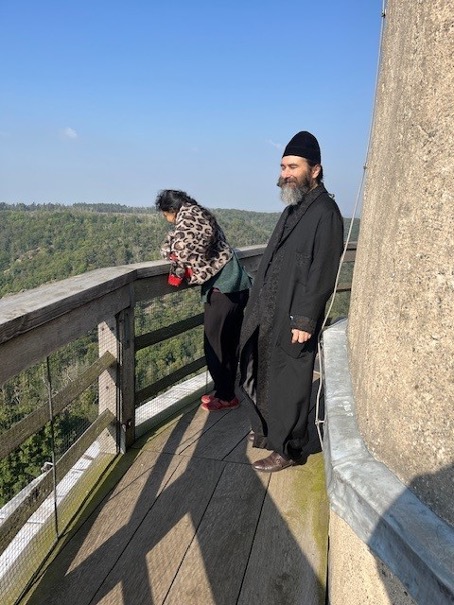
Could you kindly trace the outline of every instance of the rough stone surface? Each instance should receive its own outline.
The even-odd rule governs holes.
[[[362,545],[360,550],[351,540],[345,543],[345,549],[330,557],[330,573],[335,575],[348,564],[348,560],[357,557],[356,550],[370,551],[382,561],[383,565],[420,605],[443,605],[454,604],[454,528],[443,520],[432,511],[382,463],[373,458],[366,448],[358,432],[356,406],[348,366],[346,339],[346,320],[337,322],[324,331],[322,363],[325,377],[325,400],[324,455],[331,514],[339,515],[351,528]],[[368,576],[370,570],[367,561],[358,567],[358,577]],[[339,540],[337,523],[330,526],[330,542]],[[337,599],[337,587],[329,587],[330,596]],[[387,587],[389,574],[385,574],[382,581]],[[376,600],[374,605],[382,605],[389,601]],[[350,553],[350,548],[354,548],[355,552]],[[372,593],[378,598],[374,589]]]
[[[349,319],[349,356],[360,430],[370,451],[389,468],[435,512],[450,524],[454,525],[454,404],[454,28],[454,3],[444,0],[388,0],[387,11],[371,146],[368,160],[365,192]]]
[[[330,540],[328,584],[330,588],[330,594],[329,605],[415,605],[415,601],[410,596],[405,588],[386,566],[376,557],[372,554],[367,545],[362,542],[345,522],[333,512],[330,516]]]

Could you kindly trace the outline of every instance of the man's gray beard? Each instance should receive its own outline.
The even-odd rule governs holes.
[[[310,189],[307,184],[302,184],[296,187],[286,184],[281,186],[281,190],[280,195],[282,201],[287,205],[295,205],[299,203]]]

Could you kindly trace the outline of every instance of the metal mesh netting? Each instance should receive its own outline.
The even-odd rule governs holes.
[[[52,401],[56,394],[69,385],[97,358],[98,348],[95,331],[57,351],[44,362],[21,373],[3,385],[0,392],[0,432],[4,442],[10,440],[12,433],[21,425],[23,431],[33,431],[35,425],[44,425],[24,440],[0,460],[0,528],[1,532],[0,569],[0,602],[5,605],[16,602],[29,581],[88,494],[93,481],[92,473],[98,474],[107,461],[97,441],[90,444],[73,459],[66,453],[98,416],[98,387],[97,382],[85,390],[59,413],[53,413]],[[41,420],[34,420],[38,414]]]
[[[140,350],[136,354],[136,390],[140,390],[204,356],[203,337],[203,326],[201,325],[186,332]],[[202,313],[203,309],[199,288],[178,291],[135,306],[135,330],[137,336],[161,329],[174,323]],[[148,401],[140,405],[136,411],[136,424],[159,413],[187,395],[208,384],[210,377],[207,371],[198,371],[190,376],[175,381],[169,389]]]

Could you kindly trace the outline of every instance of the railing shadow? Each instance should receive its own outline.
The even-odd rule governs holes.
[[[138,471],[130,484],[122,485],[100,504],[92,515],[79,529],[46,571],[40,584],[27,602],[32,605],[71,603],[75,605],[90,605],[110,603],[129,605],[170,603],[210,603],[224,605],[260,603],[267,604],[323,604],[325,588],[279,510],[267,494],[269,476],[259,477],[253,469],[246,454],[245,426],[231,440],[231,451],[220,459],[207,458],[202,448],[203,439],[199,439],[190,459],[164,452],[157,454],[152,464]],[[176,423],[166,442],[174,447],[182,441],[178,436],[196,414],[195,409]],[[131,514],[121,508],[123,496],[140,488],[140,492]],[[103,510],[107,504],[114,513],[106,540],[99,544],[100,533],[106,526]],[[321,450],[318,437],[313,426],[308,454]],[[203,569],[191,568],[197,551],[201,554]],[[296,469],[280,472],[281,480],[291,482],[291,475]],[[193,527],[193,537],[180,542],[187,526]],[[211,417],[207,416],[202,437],[211,427]],[[87,556],[81,551],[94,541],[95,545]],[[119,518],[123,524],[119,528],[111,529]],[[161,557],[153,567],[149,561],[157,556]],[[207,580],[208,589],[200,589]],[[181,568],[178,559],[184,557]],[[143,453],[135,461],[136,465]]]

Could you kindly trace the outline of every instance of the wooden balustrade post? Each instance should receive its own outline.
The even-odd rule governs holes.
[[[134,406],[134,311],[133,307],[129,307],[98,326],[99,356],[103,355],[107,351],[111,352],[117,359],[117,364],[102,373],[99,379],[99,413],[107,408],[114,414],[117,419],[116,427],[101,441],[103,450],[112,453],[120,450],[123,454],[135,439]]]

